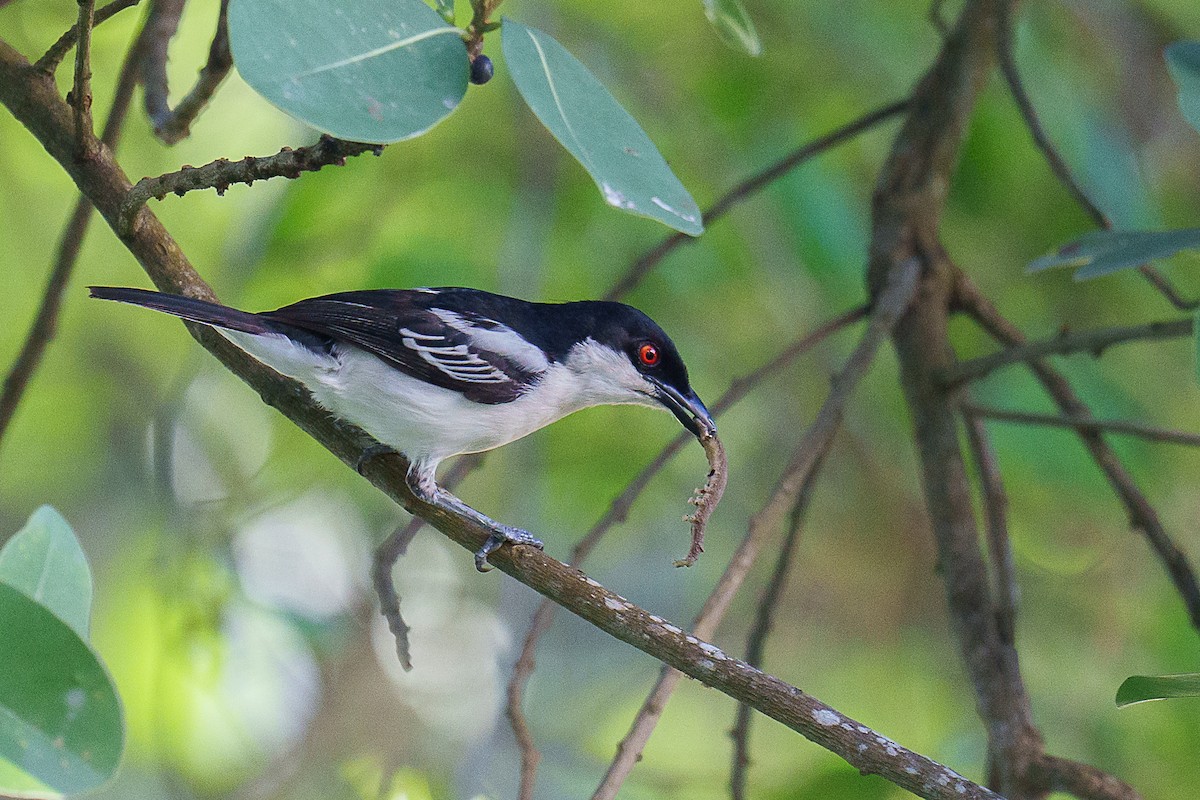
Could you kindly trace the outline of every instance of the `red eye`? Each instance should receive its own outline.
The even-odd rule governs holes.
[[[650,343],[645,343],[640,346],[638,350],[638,356],[642,364],[649,367],[652,367],[658,364],[660,360],[660,354],[656,346]]]

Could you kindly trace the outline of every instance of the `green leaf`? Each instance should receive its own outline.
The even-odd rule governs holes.
[[[1170,71],[1179,89],[1178,100],[1181,111],[1193,127],[1200,131],[1200,41],[1181,41],[1169,45],[1165,51],[1165,57]]]
[[[760,56],[762,51],[761,41],[751,18],[740,0],[702,0],[706,16],[721,40],[732,48],[740,50],[751,56]]]
[[[0,795],[47,797],[79,792],[98,786],[112,776],[118,765],[123,744],[122,715],[116,691],[98,659],[77,633],[44,607],[10,585],[0,584],[0,713]]]
[[[1131,676],[1122,683],[1117,692],[1116,705],[1120,707],[1147,701],[1171,698],[1192,697],[1200,697],[1200,673],[1161,676]]]
[[[658,220],[672,228],[694,236],[703,232],[700,210],[640,126],[586,68],[549,35],[506,18],[503,22],[503,52],[508,70],[525,102],[554,136],[591,174],[607,203],[619,209]]]
[[[249,85],[284,112],[325,133],[341,139],[384,144],[420,135],[453,111],[466,93],[469,64],[461,30],[447,25],[438,12],[418,0],[232,0],[228,13],[231,47],[238,70]]]
[[[0,581],[22,592],[48,609],[86,641],[88,636],[92,595],[92,579],[86,558],[70,526],[62,516],[50,506],[41,506],[30,518],[26,524],[0,551]]]
[[[450,25],[454,25],[455,21],[455,11],[454,0],[434,0],[434,7],[438,14]]]
[[[1057,267],[1080,267],[1073,276],[1077,280],[1084,280],[1139,266],[1154,260],[1170,257],[1185,249],[1200,248],[1200,228],[1158,232],[1114,231],[1107,230],[1092,232],[1061,248],[1057,253],[1041,257],[1029,264],[1028,272],[1034,272]]]

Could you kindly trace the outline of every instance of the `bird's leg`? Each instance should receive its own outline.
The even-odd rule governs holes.
[[[499,523],[474,509],[450,492],[436,484],[435,470],[424,465],[414,465],[407,475],[407,484],[413,494],[426,503],[458,516],[467,518],[491,531],[483,546],[475,554],[475,564],[478,571],[486,572],[493,568],[487,561],[489,555],[506,543],[514,545],[525,545],[544,550],[544,544],[529,532]]]

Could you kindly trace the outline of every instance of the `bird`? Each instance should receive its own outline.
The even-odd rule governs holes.
[[[534,535],[483,515],[437,483],[437,468],[445,458],[496,449],[580,410],[598,405],[633,404],[668,410],[701,441],[717,434],[713,418],[690,384],[687,367],[669,336],[647,314],[620,302],[587,300],[561,303],[532,302],[471,288],[455,287],[348,291],[305,299],[272,311],[253,313],[190,297],[134,288],[91,286],[90,296],[148,308],[208,326],[266,366],[301,383],[324,410],[359,427],[377,441],[358,460],[359,473],[370,459],[387,451],[401,453],[411,464],[405,481],[414,495],[426,503],[485,526],[492,533],[474,556],[478,571],[489,571],[488,557],[505,544],[545,547]]]

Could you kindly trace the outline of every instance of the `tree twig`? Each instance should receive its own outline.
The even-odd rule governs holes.
[[[34,65],[34,68],[45,73],[51,73],[55,71],[65,57],[76,44],[79,38],[80,26],[77,24],[64,33]],[[92,28],[108,20],[118,12],[137,5],[141,0],[114,0],[94,12]]]
[[[999,368],[1016,363],[1036,361],[1046,356],[1079,353],[1088,353],[1097,357],[1110,347],[1130,342],[1163,340],[1191,336],[1194,330],[1194,319],[1190,318],[1157,322],[1136,326],[1118,327],[1076,332],[1064,332],[1054,337],[1007,348],[991,355],[958,362],[947,368],[941,375],[943,385],[950,388],[984,377]]]
[[[77,27],[79,34],[76,52],[73,86],[68,99],[73,108],[75,133],[78,147],[76,157],[85,158],[92,156],[88,149],[88,144],[95,141],[92,136],[92,120],[90,110],[92,102],[91,83],[91,38],[95,14],[95,0],[78,0],[78,18]]]
[[[23,344],[6,377],[0,395],[0,445],[30,382],[41,362],[46,349],[55,335],[63,298],[79,255],[91,218],[93,207],[86,197],[80,196],[60,238],[53,268],[47,281],[37,313]],[[106,121],[101,141],[108,148],[115,149],[128,114],[136,81],[137,50],[141,41],[139,36],[133,42],[120,70],[113,102]]]
[[[963,403],[963,409],[968,415],[1001,421],[1027,425],[1055,427],[1127,435],[1155,442],[1176,444],[1195,447],[1200,445],[1200,435],[1163,428],[1135,421],[1105,420],[1083,415],[1063,416],[1008,410],[970,403]]]
[[[146,40],[141,56],[141,81],[143,88],[143,104],[146,114],[157,129],[159,122],[169,117],[169,85],[167,71],[170,43],[177,33],[186,0],[154,0],[150,5],[145,22]]]
[[[279,177],[296,178],[304,172],[317,171],[328,165],[344,165],[347,158],[370,152],[380,154],[384,146],[343,141],[323,135],[316,144],[295,149],[286,146],[274,155],[262,157],[246,157],[237,161],[219,159],[200,167],[185,166],[181,170],[151,178],[144,178],[131,188],[123,200],[120,216],[121,232],[126,233],[135,224],[138,213],[150,198],[161,199],[170,193],[180,196],[195,190],[214,189],[221,195],[234,183],[252,184],[256,181]]]
[[[525,687],[536,665],[534,654],[538,643],[552,623],[555,604],[545,599],[535,611],[508,684],[505,712],[521,750],[521,779],[518,797],[522,800],[532,799],[540,755],[522,710]],[[800,338],[753,372],[732,381],[726,391],[713,405],[711,410],[715,418],[721,416],[767,378],[776,374],[794,360],[834,333],[864,318],[869,312],[869,306],[860,306],[836,317]],[[625,520],[634,503],[653,479],[665,466],[693,437],[685,432],[678,435],[627,485],[593,527],[573,546],[568,562],[573,566],[580,565],[610,529]]]
[[[1132,526],[1143,534],[1163,564],[1183,602],[1193,627],[1200,629],[1200,589],[1193,569],[1184,553],[1171,538],[1162,525],[1157,513],[1098,430],[1085,427],[1076,429],[1093,459],[1104,473],[1117,496],[1126,508]],[[1021,331],[999,312],[966,275],[960,272],[956,277],[957,301],[985,332],[1008,348],[1023,347],[1028,343]],[[1089,408],[1078,398],[1070,384],[1062,375],[1044,362],[1035,359],[1026,363],[1065,416],[1086,419],[1092,418]]]
[[[1091,200],[1077,180],[1045,130],[1021,79],[1016,60],[1012,33],[1014,23],[1011,10],[1004,6],[1001,10],[997,48],[1000,69],[1035,144],[1046,160],[1051,170],[1076,202],[1099,228],[1110,230],[1114,227],[1111,219]],[[1181,310],[1194,310],[1200,306],[1200,300],[1186,300],[1168,279],[1149,263],[1138,267],[1139,273],[1174,306]]]
[[[774,615],[787,581],[821,464],[818,462],[809,473],[796,499],[790,514],[788,530],[778,551],[774,568],[757,606],[754,619],[747,639],[746,662],[761,669],[764,661],[766,643],[773,625]],[[734,723],[730,735],[734,745],[730,775],[730,792],[733,800],[744,800],[749,768],[749,734],[753,710],[743,704],[738,704]]]
[[[833,378],[831,390],[813,422],[806,431],[766,505],[750,521],[746,534],[693,624],[692,633],[697,639],[711,639],[757,558],[767,537],[777,531],[830,448],[852,393],[871,364],[880,345],[886,340],[912,300],[920,269],[919,260],[912,259],[892,272],[887,284],[877,296],[866,331],[840,372]],[[664,666],[657,683],[643,704],[600,785],[591,800],[612,800],[637,762],[683,673],[669,666]]]
[[[190,92],[171,110],[164,101],[161,107],[156,107],[156,114],[151,117],[156,135],[167,144],[175,144],[190,135],[190,126],[207,105],[231,69],[233,62],[229,43],[227,15],[229,0],[221,0],[216,31],[211,43],[207,60]]]
[[[886,105],[809,142],[727,191],[702,214],[706,226],[710,226],[725,215],[736,205],[752,196],[771,183],[812,158],[849,140],[908,109],[908,101],[904,100]],[[652,269],[676,248],[696,239],[683,233],[676,233],[666,237],[655,247],[639,257],[613,287],[606,299],[624,296],[637,287]]]
[[[995,597],[997,627],[1004,643],[1012,647],[1015,643],[1015,628],[1019,594],[1007,522],[1008,498],[999,464],[976,406],[964,404],[963,409],[968,443],[979,475],[990,564]]]

